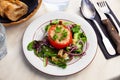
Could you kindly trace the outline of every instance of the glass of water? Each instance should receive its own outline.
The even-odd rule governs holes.
[[[64,11],[68,6],[70,0],[43,0],[43,2],[45,6],[48,11]]]
[[[6,38],[5,34],[6,34],[5,28],[0,22],[0,60],[7,54],[7,50],[5,42]]]

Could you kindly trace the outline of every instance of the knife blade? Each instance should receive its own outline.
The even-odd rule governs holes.
[[[100,9],[98,5],[96,4],[98,3],[93,2],[93,4],[100,17],[102,22],[105,26],[108,32],[108,34],[111,38],[115,44],[116,45],[116,49],[117,53],[119,53],[120,55],[120,37],[117,31],[111,22],[106,16]]]

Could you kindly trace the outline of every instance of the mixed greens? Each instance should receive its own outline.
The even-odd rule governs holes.
[[[28,44],[27,49],[30,51],[34,51],[34,54],[38,57],[43,59],[44,66],[47,66],[48,62],[52,63],[52,64],[62,68],[66,68],[67,66],[67,62],[68,62],[74,58],[75,56],[79,56],[78,57],[83,55],[84,53],[83,49],[86,42],[87,42],[87,38],[85,34],[81,29],[80,25],[74,23],[69,21],[63,20],[57,20],[59,19],[55,20],[49,21],[51,22],[47,25],[46,25],[45,29],[46,33],[49,31],[50,27],[57,24],[66,26],[72,33],[72,43],[67,46],[66,47],[61,49],[57,49],[53,46],[51,45],[47,34],[42,40],[36,41],[38,40],[34,40]],[[56,33],[60,33],[61,32],[62,36],[60,39],[63,40],[68,36],[68,33],[65,31],[61,31],[61,27],[60,29],[60,27],[56,27],[55,31]],[[54,35],[53,38],[53,40],[55,40],[59,37],[56,37],[59,35]]]

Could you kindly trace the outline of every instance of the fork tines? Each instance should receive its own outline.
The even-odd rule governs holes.
[[[107,2],[105,1],[101,1],[103,2],[97,2],[98,6],[100,7],[104,6],[107,6]]]

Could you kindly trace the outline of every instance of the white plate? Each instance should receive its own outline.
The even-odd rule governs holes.
[[[74,14],[69,14],[62,12],[55,12],[53,13],[49,13],[42,16],[35,20],[29,25],[24,34],[23,39],[23,47],[24,53],[27,59],[34,67],[43,72],[51,75],[62,76],[73,74],[80,71],[86,67],[91,63],[95,56],[97,48],[97,39],[94,31],[90,24],[87,22],[82,18],[81,17]],[[85,55],[80,59],[74,63],[69,65],[68,65],[66,69],[63,69],[56,66],[51,65],[47,65],[47,67],[44,67],[43,65],[43,61],[41,59],[34,55],[33,51],[29,51],[27,50],[27,46],[33,39],[37,40],[41,40],[40,39],[43,35],[44,27],[50,20],[54,20],[55,19],[63,19],[71,21],[77,24],[80,24],[82,29],[85,33],[87,37],[88,43],[89,45]]]

